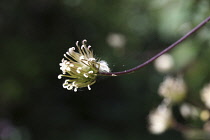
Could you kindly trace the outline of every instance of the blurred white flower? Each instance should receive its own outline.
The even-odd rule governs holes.
[[[152,111],[149,115],[149,131],[154,134],[160,134],[167,130],[171,125],[172,123],[172,114],[171,109],[164,104],[160,104],[162,105],[159,105],[157,109]]]
[[[173,78],[171,77],[166,77],[164,81],[160,84],[160,86],[158,90],[159,95],[163,97],[173,103],[176,103],[182,101],[185,97],[187,92],[187,88],[185,83],[182,77]]]
[[[125,46],[126,40],[124,35],[117,33],[112,33],[108,35],[107,40],[108,43],[111,47],[116,48],[123,48]]]
[[[201,99],[204,103],[206,106],[206,107],[210,109],[210,84],[206,85],[201,91]]]
[[[64,56],[66,59],[63,58],[60,64],[60,70],[61,70],[63,74],[58,75],[58,79],[62,79],[60,78],[65,77],[67,78],[63,84],[63,88],[65,88],[69,90],[73,90],[76,92],[78,88],[81,88],[86,87],[90,90],[91,90],[90,86],[96,82],[96,78],[98,73],[101,72],[110,72],[110,70],[107,63],[104,61],[99,61],[95,58],[94,57],[93,52],[89,49],[91,48],[90,44],[88,47],[86,44],[87,41],[85,40],[82,41],[82,46],[80,47],[77,40],[76,44],[78,51],[79,52],[75,52],[75,47],[73,47],[69,48],[69,49]]]
[[[185,118],[192,118],[193,119],[198,117],[199,116],[199,112],[198,108],[195,107],[189,104],[185,103],[180,106],[180,111],[181,115]]]
[[[156,59],[154,63],[154,65],[157,71],[162,73],[166,73],[170,71],[173,67],[174,65],[174,61],[171,55],[169,54],[163,54],[163,55]]]

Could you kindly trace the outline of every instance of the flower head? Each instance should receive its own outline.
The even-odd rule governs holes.
[[[171,77],[166,77],[166,79],[160,84],[159,91],[158,91],[160,96],[161,96],[173,103],[177,103],[183,101],[183,100],[185,97],[187,93],[187,88],[185,83],[182,77],[173,78]]]
[[[160,104],[157,108],[157,109],[152,111],[149,115],[149,129],[151,133],[156,134],[160,134],[167,130],[172,124],[172,119],[173,121],[171,109],[165,104]]]
[[[100,72],[110,72],[110,70],[107,63],[104,61],[99,61],[98,59],[94,58],[93,53],[90,49],[91,47],[89,44],[87,47],[86,42],[88,41],[84,40],[82,42],[81,48],[79,45],[77,40],[76,45],[78,52],[74,51],[77,49],[75,47],[71,47],[64,55],[65,59],[63,58],[60,64],[60,70],[61,70],[63,74],[58,75],[58,79],[62,79],[60,78],[65,77],[67,78],[63,84],[63,87],[69,90],[73,90],[76,92],[78,88],[81,88],[86,87],[90,90],[91,90],[90,86],[94,84],[96,81],[97,74]]]

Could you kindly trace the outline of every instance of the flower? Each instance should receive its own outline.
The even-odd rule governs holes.
[[[74,47],[69,48],[69,49],[64,56],[66,59],[63,58],[60,64],[60,69],[62,72],[62,74],[58,75],[58,79],[62,79],[60,78],[65,77],[67,78],[63,84],[63,88],[65,88],[68,90],[73,90],[76,92],[78,88],[81,88],[86,87],[90,90],[91,90],[90,86],[94,84],[96,81],[97,74],[100,72],[110,72],[110,70],[107,63],[104,60],[100,61],[93,56],[93,51],[90,50],[91,46],[89,45],[87,46],[86,44],[87,40],[83,40],[82,42],[82,46],[81,47],[77,44],[79,43],[77,40],[76,45],[78,52],[74,51],[77,49]]]
[[[173,57],[169,54],[164,54],[162,55],[158,58],[156,59],[154,65],[157,71],[162,73],[166,73],[170,71],[173,67],[174,65],[174,61]]]
[[[161,83],[158,91],[159,95],[163,97],[173,103],[177,103],[181,101],[185,98],[187,92],[187,88],[185,83],[182,77],[173,78],[171,77],[166,77],[166,79]]]
[[[183,103],[180,107],[180,112],[183,117],[186,118],[196,119],[199,115],[200,109],[199,111],[199,107],[198,109],[197,107],[187,103]]]
[[[154,134],[160,134],[167,130],[172,124],[172,113],[170,108],[165,104],[160,104],[157,108],[157,109],[152,111],[149,115],[149,131]]]
[[[206,106],[207,107],[210,109],[210,84],[206,85],[201,91],[201,99],[204,103]]]
[[[126,39],[124,35],[123,34],[115,33],[110,33],[107,38],[107,42],[111,47],[116,48],[123,48],[124,47],[126,43]]]

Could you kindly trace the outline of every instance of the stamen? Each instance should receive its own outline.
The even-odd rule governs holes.
[[[92,71],[87,72],[90,74],[91,74],[94,72]]]
[[[79,60],[80,59],[81,60],[85,59],[84,56],[80,56]]]
[[[59,63],[60,66],[63,66],[63,63]]]
[[[69,86],[64,84],[63,83],[63,88],[67,88]]]
[[[74,64],[71,64],[68,66],[73,67],[74,67]]]
[[[63,84],[63,88],[67,88],[69,84],[65,82]]]
[[[66,69],[67,71],[71,71],[70,67],[67,67]]]
[[[89,49],[92,47],[89,45],[88,48]]]
[[[66,86],[68,84],[68,80],[65,80],[64,83]]]
[[[62,75],[58,75],[58,79],[61,79],[62,77]]]
[[[89,91],[90,89],[91,91],[90,85],[87,86]]]
[[[80,42],[78,41],[76,41],[76,46],[79,47],[78,43]]]
[[[74,90],[74,92],[77,92],[77,87],[75,87]]]
[[[82,73],[77,69],[76,72],[78,73]]]
[[[68,90],[72,90],[73,86],[71,85],[70,84],[67,88]]]
[[[76,81],[72,82],[72,86],[75,86],[75,82]]]
[[[79,71],[83,68],[79,67],[78,67],[76,71],[78,72],[76,73],[82,73]]]
[[[69,52],[72,53],[75,49],[75,47],[71,47],[70,49],[69,47]]]
[[[87,60],[91,61],[95,61],[97,59],[93,58],[90,58]]]
[[[85,38],[82,42],[83,45],[85,45],[87,41]]]
[[[82,75],[84,75],[84,77],[88,78],[88,75],[86,73]]]
[[[83,45],[82,44],[81,49],[85,48],[85,45]]]

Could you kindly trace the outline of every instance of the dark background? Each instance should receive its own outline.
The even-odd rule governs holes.
[[[75,42],[87,39],[97,57],[107,61],[112,71],[120,71],[134,67],[146,60],[175,41],[207,17],[210,16],[210,4],[209,0],[204,0],[200,1],[196,0],[187,1],[179,0],[165,0],[161,1],[151,0],[88,0],[0,0],[0,7],[0,118],[0,134],[2,140],[114,140],[118,139],[123,140],[166,140],[169,138],[175,140],[179,140],[183,139],[181,133],[174,130],[170,130],[158,136],[149,133],[147,120],[149,112],[153,109],[158,106],[162,99],[158,96],[157,91],[160,83],[167,74],[162,74],[157,72],[152,64],[132,74],[116,77],[99,77],[89,92],[86,87],[75,93],[62,88],[62,84],[65,79],[58,80],[57,77],[61,72],[59,68],[59,64],[64,54],[69,47],[75,46]],[[210,24],[208,24],[196,34],[170,52],[175,59],[176,65],[173,74],[182,69],[185,65],[193,63],[184,74],[189,90],[190,98],[197,98],[199,91],[205,83],[209,82],[210,37],[209,33],[210,29]],[[107,37],[114,33],[123,35],[125,40],[125,45],[118,48],[112,47],[107,41]]]

